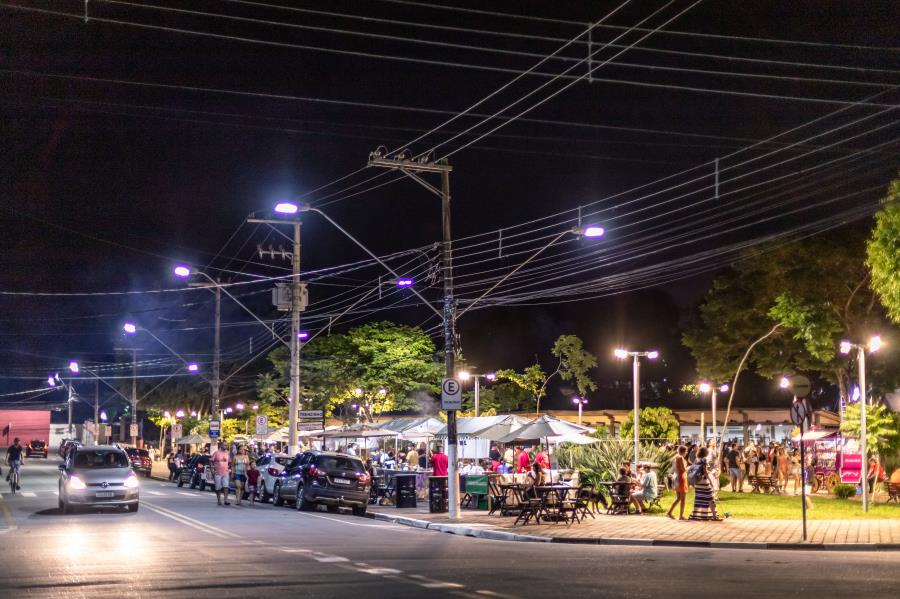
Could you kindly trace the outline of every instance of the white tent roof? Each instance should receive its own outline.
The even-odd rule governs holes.
[[[479,438],[483,435],[490,436],[490,431],[498,426],[502,426],[506,429],[504,433],[522,427],[530,421],[517,415],[498,415],[496,416],[489,416],[462,418],[458,419],[457,424],[457,435],[462,436]],[[447,437],[447,430],[446,425],[436,432],[435,436],[442,437]]]

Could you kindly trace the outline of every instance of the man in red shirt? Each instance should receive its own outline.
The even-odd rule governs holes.
[[[524,474],[530,471],[531,467],[531,461],[528,452],[523,449],[519,454],[517,468],[516,472],[520,474]]]
[[[442,448],[439,445],[435,450],[431,457],[433,472],[433,476],[448,476],[448,456],[442,452]]]
[[[550,469],[550,462],[548,453],[538,446],[537,451],[535,455],[535,463],[540,464],[545,471],[549,473]]]

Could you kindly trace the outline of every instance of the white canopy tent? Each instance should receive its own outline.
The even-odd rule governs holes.
[[[486,458],[489,454],[491,443],[530,423],[527,419],[514,415],[491,416],[460,418],[457,422],[457,431],[459,442],[458,456],[463,459],[471,459]],[[446,425],[436,433],[436,437],[445,440],[447,436]]]

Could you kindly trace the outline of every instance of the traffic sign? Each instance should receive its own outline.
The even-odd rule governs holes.
[[[209,420],[209,438],[218,438],[220,435],[220,420]]]
[[[790,410],[791,420],[794,424],[799,426],[806,420],[808,413],[806,403],[807,402],[798,400],[793,403]]]
[[[301,419],[316,419],[320,420],[324,418],[323,410],[298,410],[298,417]]]
[[[461,393],[461,386],[459,381],[455,378],[444,378],[442,381],[441,406],[443,410],[462,410]]]
[[[138,425],[136,424],[131,424],[130,427],[130,436],[134,438],[138,436]]]
[[[297,432],[309,431],[322,430],[322,422],[297,422]]]
[[[807,377],[800,375],[795,375],[790,378],[790,389],[794,396],[800,398],[805,397],[811,392],[811,385],[810,381]]]
[[[264,435],[268,434],[268,416],[264,414],[258,414],[256,417],[256,435]]]
[[[182,423],[178,422],[172,424],[172,429],[171,433],[173,439],[177,439],[183,437],[183,430]]]

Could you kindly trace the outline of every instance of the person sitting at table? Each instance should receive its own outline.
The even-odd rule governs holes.
[[[513,472],[514,460],[517,457],[512,446],[507,446],[503,454],[503,464],[506,468],[506,472]]]
[[[540,463],[534,462],[531,468],[526,475],[526,484],[536,486],[544,486],[546,483],[546,476],[543,468]]]
[[[644,464],[638,467],[638,472],[642,474],[638,489],[631,494],[631,501],[635,506],[637,513],[640,514],[645,510],[644,502],[650,502],[658,496],[658,482],[656,474],[649,464]]]
[[[550,462],[548,453],[539,446],[536,448],[534,460],[537,463],[541,464],[542,468],[546,471],[550,471]]]

